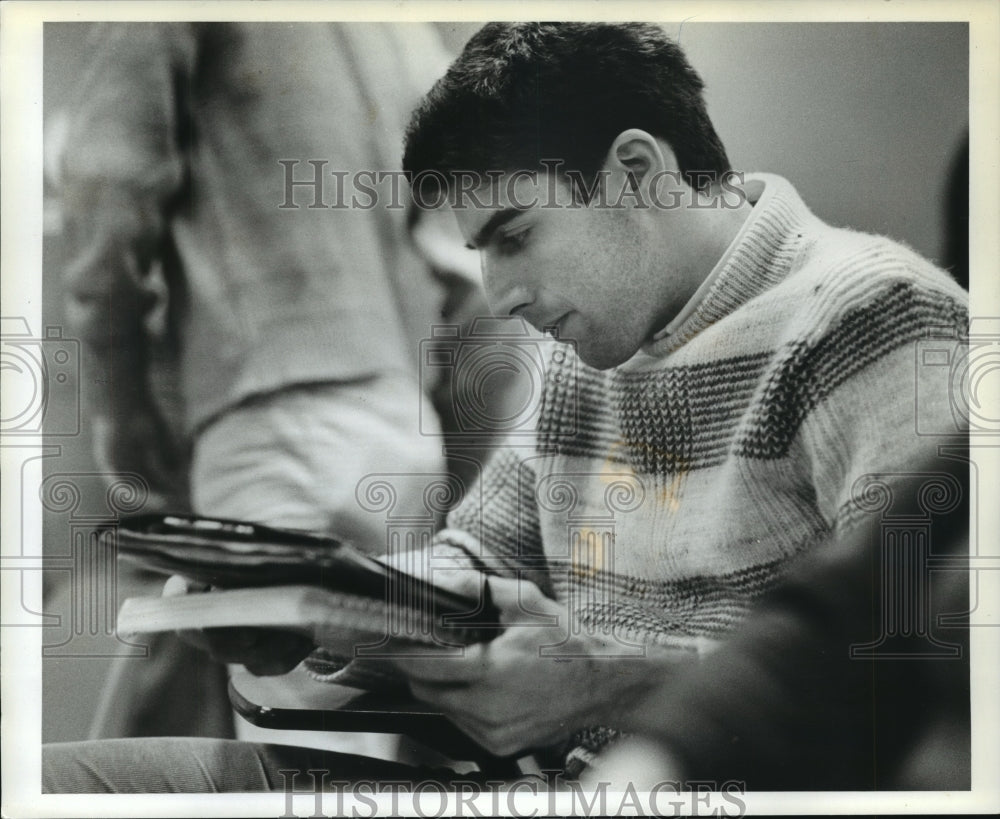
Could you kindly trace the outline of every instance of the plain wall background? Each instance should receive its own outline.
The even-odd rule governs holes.
[[[686,25],[674,33],[705,80],[709,111],[736,169],[774,172],[787,177],[818,216],[831,223],[892,236],[937,261],[943,244],[943,196],[950,163],[968,126],[968,26],[964,24],[720,24]]]
[[[938,258],[943,242],[943,195],[949,164],[968,122],[968,30],[965,24],[689,24],[666,27],[678,39],[706,82],[709,110],[736,169],[774,172],[788,177],[819,216],[833,223],[886,234],[906,242],[930,258]],[[98,658],[48,658],[44,664],[44,741],[83,739],[108,661]],[[86,50],[83,41],[88,25],[50,23],[45,26],[45,114],[47,120],[68,98]],[[56,218],[46,229],[43,318],[46,325],[62,324],[62,257]],[[61,440],[61,456],[47,460],[47,469],[64,472],[93,471],[86,417],[80,437]],[[449,48],[456,53],[479,25],[441,23],[438,27]],[[65,553],[68,534],[62,520],[46,520],[46,548]],[[55,577],[45,610],[66,617],[71,600]],[[45,642],[51,644],[63,630],[57,629]]]

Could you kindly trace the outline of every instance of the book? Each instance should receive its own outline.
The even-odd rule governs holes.
[[[179,515],[141,515],[123,519],[117,529],[119,557],[165,575],[179,574],[212,587],[210,591],[163,597],[126,599],[119,612],[117,626],[122,635],[205,628],[254,627],[291,631],[309,636],[316,645],[341,656],[352,657],[410,650],[451,648],[492,639],[501,629],[485,583],[480,598],[459,595],[365,555],[342,541],[296,530],[286,530],[238,521]]]

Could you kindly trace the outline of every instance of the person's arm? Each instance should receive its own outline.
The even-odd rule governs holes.
[[[787,406],[775,405],[773,441],[780,441],[790,422],[800,419],[787,444],[797,457],[798,476],[830,528],[828,543],[818,546],[812,581],[789,583],[777,604],[755,616],[749,654],[733,640],[732,650],[704,663],[719,673],[699,673],[687,691],[695,703],[705,696],[713,707],[723,695],[744,726],[734,733],[725,723],[726,707],[696,709],[709,726],[693,725],[681,734],[700,744],[699,732],[724,754],[733,742],[754,742],[753,760],[773,759],[793,750],[812,727],[834,725],[854,741],[860,730],[857,714],[865,709],[842,683],[828,685],[829,654],[870,638],[874,599],[868,564],[858,565],[855,549],[877,561],[877,540],[857,547],[851,532],[874,525],[854,498],[865,478],[879,474],[894,483],[922,467],[937,443],[918,433],[918,425],[957,433],[950,370],[917,371],[918,352],[930,327],[959,336],[967,327],[967,312],[961,292],[904,275],[885,278],[873,293],[863,274],[843,283],[840,314],[818,300],[810,349],[790,344],[778,373],[788,382],[774,386],[778,396],[786,396]],[[446,709],[462,727],[489,749],[502,753],[564,737],[592,723],[633,730],[648,727],[652,710],[639,705],[645,694],[670,684],[680,668],[696,665],[694,658],[652,652],[637,662],[597,660],[604,650],[599,635],[580,633],[573,648],[577,656],[567,663],[540,656],[539,648],[555,637],[537,624],[513,625],[491,645],[472,648],[460,663],[405,661],[417,695]],[[566,619],[566,610],[529,589],[497,586],[496,601],[510,624],[518,622],[524,609]],[[506,504],[516,509],[516,468],[499,460],[505,472],[494,483],[512,487]],[[860,663],[849,667],[852,675],[871,673]]]
[[[580,730],[595,725],[622,726],[638,702],[693,659],[689,652],[649,647],[644,656],[620,657],[620,646],[612,633],[571,628],[568,608],[544,595],[538,587],[524,579],[493,577],[487,581],[493,603],[498,607],[505,631],[493,641],[466,647],[461,657],[393,657],[393,663],[405,673],[414,696],[443,710],[454,723],[490,752],[504,756],[558,745]]]
[[[57,164],[57,181],[65,219],[68,262],[64,277],[67,294],[66,316],[70,332],[79,337],[84,349],[85,396],[92,421],[98,466],[107,472],[132,471],[148,479],[153,490],[170,492],[177,455],[165,422],[152,399],[148,377],[148,356],[143,321],[154,300],[146,279],[164,244],[169,211],[183,184],[185,170],[179,144],[185,120],[175,92],[184,82],[194,60],[194,37],[188,25],[111,24],[96,26],[90,43],[93,59],[82,76],[68,114],[65,140]]]

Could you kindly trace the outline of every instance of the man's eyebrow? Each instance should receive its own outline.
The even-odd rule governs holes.
[[[504,208],[492,214],[480,230],[476,233],[471,242],[466,244],[466,248],[473,250],[478,249],[488,243],[491,237],[496,230],[519,215],[524,212],[523,208]]]

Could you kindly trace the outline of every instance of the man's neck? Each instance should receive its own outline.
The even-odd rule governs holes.
[[[704,192],[694,193],[698,217],[692,220],[692,228],[695,234],[683,281],[673,283],[687,289],[688,297],[683,308],[678,312],[676,308],[664,317],[652,339],[656,340],[671,331],[685,319],[692,301],[696,300],[708,280],[712,277],[752,212],[752,205],[741,189],[732,187],[724,192],[714,187]]]
[[[722,191],[716,185],[703,194],[696,194],[699,198],[699,204],[705,207],[705,216],[703,240],[701,244],[700,267],[704,272],[702,280],[707,277],[726,253],[752,211],[752,205],[741,188],[732,188],[728,191]]]

